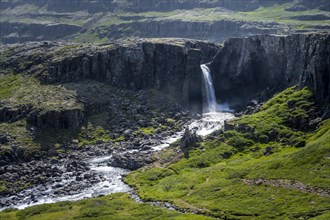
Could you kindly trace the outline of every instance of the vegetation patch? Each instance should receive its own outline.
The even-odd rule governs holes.
[[[150,204],[142,203],[138,203],[131,199],[128,194],[119,193],[107,196],[75,202],[62,202],[54,204],[48,204],[31,207],[20,211],[16,210],[11,210],[0,212],[0,219],[13,220],[22,220],[45,219],[77,219],[81,220],[86,219],[97,219],[101,220],[122,219],[172,219],[181,220],[185,219],[202,220],[213,219],[205,216],[190,214],[183,214],[176,211],[170,210],[163,208],[152,206]]]
[[[137,189],[141,198],[147,201],[159,200],[171,202],[179,207],[194,210],[203,210],[204,214],[219,218],[240,219],[299,218],[303,219],[317,217],[321,219],[330,213],[330,198],[311,190],[300,191],[296,185],[303,184],[304,188],[330,190],[330,162],[329,158],[330,148],[328,143],[330,138],[330,120],[323,121],[316,130],[303,126],[307,118],[311,116],[316,108],[312,93],[307,88],[300,90],[294,87],[284,91],[265,103],[258,113],[240,118],[230,122],[230,130],[210,141],[202,142],[199,147],[191,150],[189,158],[173,159],[173,163],[154,164],[160,168],[154,167],[144,168],[129,174],[125,181],[131,186]],[[305,141],[305,146],[298,148],[294,146],[297,136]],[[257,184],[247,184],[246,180],[253,180]],[[290,187],[284,187],[281,185],[291,182]],[[268,136],[261,139],[261,135]],[[281,184],[267,184],[277,182]]]

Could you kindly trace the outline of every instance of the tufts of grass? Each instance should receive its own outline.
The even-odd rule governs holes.
[[[62,86],[52,85],[41,85],[37,79],[33,77],[25,77],[20,74],[14,74],[10,73],[10,74],[0,76],[0,98],[6,100],[7,105],[11,106],[24,105],[32,105],[33,107],[45,110],[57,110],[81,108],[84,106],[77,100],[77,95],[73,90],[68,90]]]
[[[329,143],[330,137],[330,120],[324,121],[317,130],[313,131],[297,126],[290,121],[294,116],[299,121],[303,121],[313,112],[314,104],[312,93],[307,89],[290,88],[279,94],[265,104],[258,113],[240,118],[231,122],[236,130],[226,131],[223,135],[219,135],[215,140],[201,143],[200,147],[191,150],[189,158],[173,159],[172,163],[163,164],[162,168],[154,167],[144,168],[129,174],[124,181],[137,189],[142,199],[153,200],[169,201],[182,208],[187,208],[193,210],[203,210],[204,213],[213,217],[235,219],[265,219],[276,218],[283,219],[287,218],[302,219],[317,217],[321,219],[330,212],[330,198],[302,191],[298,188],[285,188],[277,185],[255,184],[247,184],[245,180],[254,180],[258,179],[298,181],[307,186],[326,190],[330,190],[330,147]],[[289,144],[296,135],[305,141],[305,147],[297,148]],[[276,136],[271,141],[265,140],[260,141],[259,134],[266,135],[269,139],[269,133],[273,128],[277,131]],[[263,153],[270,148],[272,153],[267,154]],[[290,134],[286,137],[284,133]]]
[[[213,219],[211,218],[193,214],[183,214],[175,211],[153,206],[143,203],[138,203],[131,199],[128,194],[119,193],[107,196],[91,199],[74,202],[62,202],[54,204],[48,204],[31,207],[20,211],[16,210],[12,210],[0,212],[0,219],[13,220],[22,220],[45,219],[65,219],[69,220],[73,219],[77,219],[81,220],[86,219],[98,219],[102,220],[121,219],[191,219],[200,220]]]

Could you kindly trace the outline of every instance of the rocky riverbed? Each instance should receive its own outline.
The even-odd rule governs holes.
[[[70,200],[76,200],[119,192],[128,192],[132,190],[127,185],[122,182],[122,177],[127,174],[130,170],[134,170],[139,168],[154,161],[153,152],[163,149],[181,138],[183,131],[177,132],[174,131],[161,133],[148,138],[135,138],[117,143],[107,143],[95,145],[85,146],[84,150],[72,152],[68,155],[60,155],[56,158],[51,158],[23,163],[7,165],[0,168],[0,178],[7,182],[21,182],[21,187],[13,188],[2,195],[0,202],[0,210],[12,207],[21,209],[32,205]],[[196,116],[184,125],[199,135],[203,136],[221,128],[225,120],[233,118],[233,115],[229,113],[215,113],[211,114],[206,114],[202,117]]]

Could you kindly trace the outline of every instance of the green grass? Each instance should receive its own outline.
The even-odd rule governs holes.
[[[298,28],[302,26],[315,25],[319,24],[320,25],[325,24],[323,25],[327,25],[329,24],[329,20],[321,21],[300,21],[292,18],[296,16],[309,15],[321,14],[330,15],[330,13],[329,12],[321,11],[317,9],[302,11],[293,12],[291,11],[285,11],[286,8],[288,8],[294,4],[290,3],[286,3],[288,4],[276,5],[275,5],[271,7],[262,7],[254,11],[241,13],[244,15],[244,19],[249,20],[256,21],[271,22],[273,21],[286,24],[291,24]]]
[[[233,121],[231,123],[235,124],[244,136],[258,142],[266,143],[268,142],[275,141],[293,146],[298,144],[301,140],[305,139],[305,135],[304,131],[309,129],[308,124],[310,118],[314,115],[316,106],[313,101],[313,94],[307,87],[299,91],[295,86],[284,91],[267,102],[262,106],[260,111],[255,114],[246,116]]]
[[[77,99],[77,95],[75,91],[69,90],[60,85],[41,85],[39,81],[35,77],[26,76],[26,77],[21,74],[9,74],[0,76],[0,99],[6,99],[6,103],[11,106],[24,105],[28,105],[45,110],[53,110],[74,109],[83,107],[81,103]]]
[[[100,38],[100,37],[97,32],[91,33],[92,32],[88,32],[86,33],[80,34],[73,38],[72,40],[73,42],[82,43],[90,42],[97,43],[105,43],[109,41],[109,39],[107,38]]]
[[[20,86],[24,81],[24,78],[19,75],[10,74],[5,76],[0,76],[0,97],[1,99],[5,99],[11,96]]]
[[[136,131],[135,130],[134,134],[139,135],[139,134],[154,135],[156,133],[156,129],[153,127],[141,127]]]
[[[108,196],[74,202],[62,202],[54,204],[48,204],[31,207],[21,211],[6,211],[0,213],[0,219],[5,220],[38,220],[36,219],[58,220],[62,219],[68,220],[75,219],[79,220],[88,219],[108,220],[115,219],[125,220],[132,219],[174,219],[178,220],[183,219],[204,220],[212,218],[191,214],[182,214],[176,211],[173,211],[158,207],[152,206],[148,204],[138,203],[131,199],[130,199],[128,194],[119,193]]]
[[[193,149],[190,153],[190,157],[179,159],[172,154],[166,153],[174,158],[172,163],[156,163],[155,167],[143,168],[130,174],[125,181],[130,185],[137,188],[140,196],[145,200],[154,200],[169,201],[180,207],[201,211],[206,214],[214,217],[240,219],[269,219],[273,218],[280,219],[300,219],[328,216],[330,211],[330,198],[324,197],[294,189],[285,188],[274,185],[248,185],[243,181],[261,178],[267,180],[294,180],[299,181],[306,185],[330,190],[330,148],[329,144],[330,136],[330,120],[325,120],[316,131],[305,130],[298,127],[292,126],[292,117],[302,122],[311,113],[314,107],[312,93],[307,89],[290,88],[284,91],[263,105],[258,113],[240,118],[231,122],[238,130],[227,131],[212,141],[202,142],[200,147]],[[273,130],[279,131],[271,141],[267,138],[260,138],[260,134],[266,135]],[[303,147],[295,147],[296,136],[302,138],[307,144]],[[267,156],[263,153],[266,147],[271,147],[273,153]],[[288,136],[281,134],[283,129]]]

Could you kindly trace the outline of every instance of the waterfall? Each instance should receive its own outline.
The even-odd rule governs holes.
[[[203,73],[204,79],[204,83],[206,92],[207,102],[207,107],[206,111],[209,112],[213,112],[217,111],[217,104],[214,87],[213,85],[212,78],[210,72],[210,70],[206,65],[202,64],[201,67]]]
[[[232,113],[234,111],[230,109],[228,103],[218,104],[216,100],[215,92],[211,75],[210,70],[205,64],[202,64],[201,67],[203,73],[205,89],[206,91],[207,104],[207,108],[203,110],[207,113],[226,112]]]

